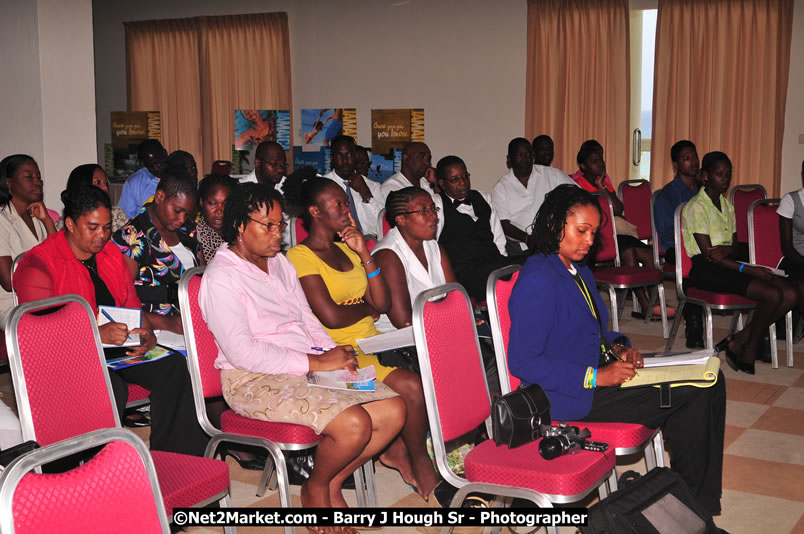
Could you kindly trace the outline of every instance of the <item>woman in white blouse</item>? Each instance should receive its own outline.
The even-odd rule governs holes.
[[[437,286],[456,281],[448,258],[436,240],[439,208],[435,204],[431,195],[420,187],[407,187],[389,194],[386,200],[386,216],[392,228],[373,250],[373,255],[386,278],[391,294],[391,309],[375,323],[379,331],[386,332],[412,325],[412,304],[419,293]]]
[[[32,157],[21,153],[4,158],[0,164],[0,287],[0,330],[5,323],[7,317],[13,307],[11,288],[11,271],[12,263],[16,256],[34,247],[55,231],[55,226],[43,202],[43,183],[39,167]]]

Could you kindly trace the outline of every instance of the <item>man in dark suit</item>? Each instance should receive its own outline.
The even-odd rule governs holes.
[[[436,168],[436,177],[443,203],[443,215],[444,225],[438,240],[448,255],[457,279],[466,289],[469,295],[480,301],[484,301],[486,284],[489,274],[496,269],[515,263],[524,263],[525,256],[507,257],[505,247],[506,241],[500,221],[493,209],[489,195],[471,189],[470,176],[463,161],[458,156],[446,156],[439,161]]]

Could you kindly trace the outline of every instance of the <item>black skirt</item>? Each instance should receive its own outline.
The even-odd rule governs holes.
[[[703,254],[699,254],[691,258],[692,266],[689,275],[690,280],[693,286],[700,289],[724,293],[731,293],[740,295],[745,297],[748,285],[755,279],[749,274],[726,268],[707,260]]]

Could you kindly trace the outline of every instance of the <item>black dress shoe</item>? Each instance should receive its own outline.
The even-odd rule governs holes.
[[[741,371],[753,375],[755,374],[755,363],[747,363],[742,361],[738,359],[736,354],[732,351],[726,348],[726,361],[730,368],[736,372]]]
[[[686,338],[686,347],[690,349],[705,348],[705,344],[704,343],[702,333],[692,334],[687,333]]]

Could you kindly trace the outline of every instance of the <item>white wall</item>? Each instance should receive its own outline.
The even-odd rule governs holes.
[[[802,187],[801,169],[804,158],[804,144],[799,142],[799,136],[804,136],[804,0],[795,0],[795,8],[793,20],[789,78],[785,114],[785,128],[782,152],[781,184],[780,195]]]
[[[526,39],[526,0],[438,0],[341,0],[330,2],[310,0],[232,0],[226,3],[215,0],[141,0],[137,2],[95,1],[94,11],[98,152],[101,157],[103,143],[110,142],[109,111],[126,110],[124,21],[261,12],[287,11],[289,20],[291,45],[294,124],[300,125],[299,109],[323,107],[356,107],[358,115],[358,143],[370,145],[370,109],[420,107],[425,109],[425,137],[435,160],[447,154],[457,154],[466,160],[476,188],[488,190],[505,171],[505,156],[508,140],[524,134]],[[301,141],[297,127],[296,142]]]
[[[45,204],[57,210],[61,208],[59,197],[70,171],[78,164],[95,161],[96,155],[93,36],[91,0],[4,0],[0,13],[0,34],[2,38],[2,53],[0,57],[0,70],[3,74],[3,89],[0,110],[4,126],[0,131],[0,152],[3,156],[14,153],[28,153],[38,161],[44,180]]]

